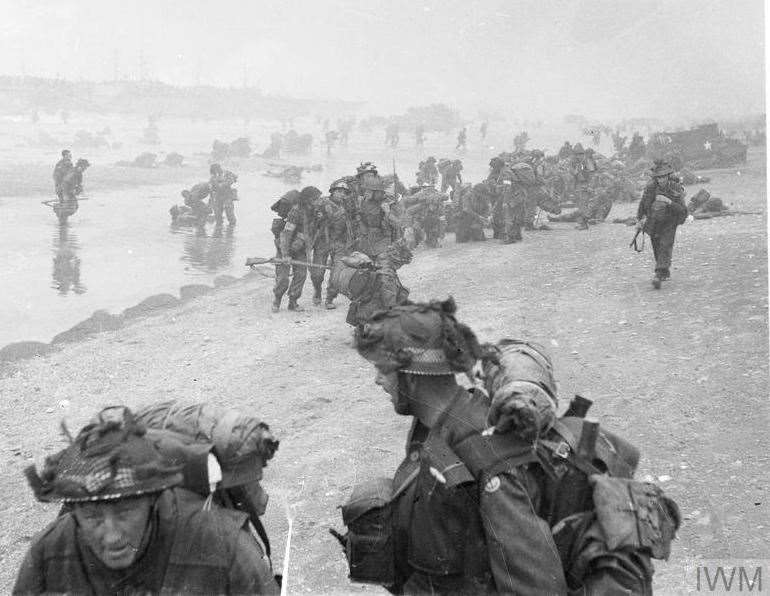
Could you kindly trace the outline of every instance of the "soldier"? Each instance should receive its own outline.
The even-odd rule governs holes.
[[[210,168],[211,177],[210,182],[210,206],[215,216],[216,226],[220,228],[223,224],[223,211],[226,215],[229,226],[233,226],[237,223],[234,211],[234,201],[237,200],[237,190],[232,186],[237,182],[238,176],[229,170],[223,170],[219,164],[212,164]]]
[[[667,161],[656,160],[651,171],[652,178],[645,188],[637,210],[637,229],[641,229],[650,236],[656,263],[653,285],[658,290],[661,286],[661,282],[669,279],[672,254],[677,226],[685,223],[688,213],[684,199],[685,193],[684,187],[676,180],[672,179],[673,168]]]
[[[77,197],[83,192],[83,172],[91,165],[87,160],[81,158],[76,162],[75,167],[69,170],[64,176],[61,182],[60,187],[61,196],[60,201],[64,209],[66,209],[70,215],[76,212],[79,208]]]
[[[365,272],[358,281],[358,285],[363,286],[361,290],[355,296],[351,296],[351,302],[346,318],[347,323],[356,327],[362,327],[373,313],[387,309],[393,306],[405,304],[408,300],[409,290],[402,285],[397,272],[403,265],[411,262],[413,254],[406,244],[405,240],[402,239],[388,246],[378,257],[376,261],[368,263],[363,268]]]
[[[421,162],[419,170],[417,184],[425,183],[434,187],[439,178],[439,171],[436,166],[436,159],[434,156],[430,156],[423,162]]]
[[[374,314],[356,333],[356,349],[378,370],[375,382],[389,394],[396,414],[413,417],[406,454],[393,479],[382,478],[357,486],[341,513],[350,530],[345,537],[334,533],[347,549],[351,580],[377,583],[398,594],[652,594],[652,558],[667,558],[680,520],[678,506],[654,485],[633,480],[640,453],[630,444],[583,417],[591,401],[574,399],[564,417],[555,417],[558,403],[551,360],[540,346],[521,340],[506,340],[481,347],[472,331],[454,318],[455,303],[451,300],[399,306]],[[457,374],[465,374],[474,388],[469,390],[458,384]]]
[[[485,119],[485,121],[483,121],[480,127],[480,133],[482,141],[486,141],[485,140],[487,133],[488,127],[488,123]]]
[[[163,456],[127,408],[120,419],[101,413],[96,421],[83,428],[69,447],[48,459],[40,476],[32,465],[25,472],[37,499],[42,502],[61,501],[69,508],[35,539],[22,564],[13,590],[13,594],[92,594],[139,593],[278,594],[279,590],[264,552],[246,528],[248,516],[244,513],[212,507],[199,495],[178,487],[183,481],[183,462]]]
[[[558,159],[563,160],[570,159],[573,153],[573,148],[569,141],[565,141],[563,145],[560,149],[558,153]]]
[[[458,134],[457,140],[457,144],[455,149],[458,150],[462,149],[462,150],[466,149],[467,130],[464,126]]]
[[[62,157],[56,164],[53,173],[53,177],[55,189],[55,193],[59,200],[63,201],[63,194],[61,188],[62,183],[64,178],[73,168],[71,153],[68,149],[61,152]]]
[[[461,160],[451,160],[443,159],[439,161],[438,169],[441,174],[441,192],[444,193],[447,189],[451,187],[451,193],[453,193],[457,186],[462,183],[462,179],[461,172],[463,168]]]
[[[211,187],[208,182],[202,182],[193,186],[190,190],[182,190],[181,195],[184,199],[184,204],[191,208],[198,221],[199,226],[204,225],[207,217],[211,212],[211,208],[203,201],[210,195]]]
[[[330,186],[330,197],[318,199],[315,208],[313,240],[313,257],[312,262],[316,264],[333,266],[334,262],[346,255],[350,250],[353,242],[351,225],[345,209],[345,203],[350,193],[348,185],[343,181],[337,181]],[[322,286],[326,270],[320,267],[314,267],[309,271],[314,288],[313,304],[320,307],[322,299]],[[333,302],[339,292],[333,287],[330,279],[327,289],[325,304],[325,308],[330,310],[337,307]]]
[[[298,305],[298,300],[301,295],[307,273],[307,266],[294,264],[288,261],[295,260],[308,262],[311,246],[307,235],[311,233],[313,226],[313,204],[321,195],[321,191],[315,187],[310,186],[302,189],[297,198],[297,202],[289,211],[285,219],[285,224],[279,236],[277,258],[282,259],[287,262],[276,264],[276,281],[274,289],[274,300],[272,306],[272,312],[279,312],[283,295],[288,292],[289,300],[288,309],[294,311],[303,311],[302,307]],[[289,278],[291,274],[291,283]]]
[[[646,146],[643,137],[638,132],[634,132],[627,151],[627,162],[630,167],[632,165],[644,157],[646,150]]]
[[[456,242],[461,243],[472,241],[482,241],[486,240],[484,229],[489,223],[490,204],[487,185],[479,183],[471,188],[470,185],[464,185],[460,194],[458,207],[459,211],[456,224]]]
[[[416,145],[419,147],[423,147],[425,140],[425,127],[421,124],[416,127],[415,132]]]
[[[358,210],[356,232],[356,245],[357,249],[376,261],[380,254],[394,241],[400,236],[400,223],[395,215],[390,210],[386,204],[385,188],[381,178],[377,174],[365,176],[360,186],[363,193]]]
[[[503,228],[501,238],[504,244],[511,244],[522,240],[522,226],[525,220],[526,212],[526,205],[527,193],[521,186],[512,180],[505,180],[499,188],[499,193],[502,211],[502,220]]]
[[[456,383],[456,373],[469,374],[482,352],[473,331],[454,320],[454,302],[450,301],[398,306],[376,314],[356,335],[356,348],[362,356],[374,364],[377,371],[376,383],[390,396],[396,414],[413,417],[407,456],[395,474],[391,494],[399,495],[397,527],[393,530],[396,576],[394,593],[481,594],[485,593],[566,594],[566,583],[559,558],[548,525],[535,515],[524,469],[512,468],[480,484],[487,490],[476,490],[473,478],[453,450],[476,429],[484,430],[489,407]],[[488,500],[497,510],[497,518],[482,518],[478,498]]]
[[[589,165],[593,162],[587,158],[586,153],[581,143],[577,143],[574,147],[570,166],[570,170],[573,178],[574,186],[575,201],[579,215],[577,229],[584,230],[588,229],[589,214],[591,211],[591,204],[592,193],[590,187],[591,180],[595,167],[592,170]]]

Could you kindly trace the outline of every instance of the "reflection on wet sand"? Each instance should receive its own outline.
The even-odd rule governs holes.
[[[80,276],[81,260],[77,253],[80,248],[77,236],[70,228],[68,224],[57,226],[53,238],[53,255],[52,288],[56,289],[60,295],[67,295],[70,291],[76,294],[84,294],[87,290],[86,286],[81,283]]]
[[[210,273],[219,271],[230,266],[235,248],[234,226],[216,226],[209,235],[203,227],[192,227],[172,228],[172,233],[180,234],[184,236],[182,261],[194,269]]]

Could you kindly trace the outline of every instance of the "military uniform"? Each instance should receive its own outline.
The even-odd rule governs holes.
[[[237,180],[237,176],[231,172],[226,171],[221,174],[213,175],[210,181],[210,206],[214,213],[216,225],[220,227],[223,223],[223,214],[226,215],[229,225],[232,226],[236,224],[236,217],[234,211],[234,202],[237,198],[237,191],[232,186]]]
[[[127,408],[107,408],[78,434],[69,447],[47,458],[41,475],[32,465],[25,472],[32,490],[40,502],[62,501],[64,506],[58,518],[34,540],[19,570],[13,594],[202,594],[278,594],[279,590],[267,557],[247,528],[247,513],[212,506],[204,497],[179,487],[193,470],[185,456],[173,456],[162,453],[148,436],[146,430]]]
[[[308,208],[295,205],[289,212],[286,218],[286,225],[282,233],[276,258],[283,258],[287,256],[292,259],[303,261],[307,261],[308,252],[307,247],[307,237],[305,230],[311,219]],[[276,280],[274,290],[274,306],[279,305],[284,294],[288,293],[290,307],[294,305],[301,296],[303,287],[307,276],[307,267],[303,265],[289,264],[276,264]]]
[[[636,448],[582,417],[587,409],[570,404],[569,415],[556,419],[556,388],[550,358],[534,343],[506,339],[493,346],[479,346],[472,331],[454,319],[455,304],[451,301],[404,305],[374,315],[356,335],[356,349],[378,369],[378,383],[390,394],[396,413],[414,416],[405,457],[391,482],[382,479],[356,487],[341,512],[350,532],[341,539],[348,555],[352,580],[379,583],[395,594],[652,594],[652,558],[667,558],[680,520],[677,505],[654,485],[631,480],[640,457]],[[477,379],[479,362],[485,390],[466,390],[458,385],[454,375],[460,372]]]
[[[472,241],[482,241],[486,239],[484,229],[489,211],[489,202],[486,196],[487,192],[486,185],[478,184],[471,188],[466,189],[460,194],[459,203],[459,212],[456,223],[456,242],[461,243]]]
[[[21,565],[13,590],[14,594],[64,593],[90,595],[114,593],[276,594],[280,592],[261,548],[245,529],[247,518],[245,513],[215,508],[204,510],[204,498],[181,488],[162,492],[154,507],[152,539],[141,559],[128,571],[115,571],[104,566],[81,540],[73,514],[68,513],[56,519],[34,542]]]
[[[343,206],[335,203],[331,198],[327,197],[319,200],[315,207],[315,224],[312,263],[322,265],[330,265],[347,254],[351,250],[352,242],[349,232],[349,222],[348,217]],[[319,267],[310,269],[310,274],[314,289],[314,304],[321,304],[322,285],[327,270]],[[331,307],[338,293],[330,282],[327,287],[326,302],[327,307]]]
[[[64,195],[61,188],[64,177],[74,168],[70,156],[65,156],[56,163],[53,173],[53,177],[56,195],[61,201]]]
[[[688,213],[684,199],[685,193],[684,187],[677,182],[668,178],[666,183],[661,185],[657,176],[664,175],[669,175],[674,172],[670,165],[663,163],[656,163],[652,172],[654,177],[645,188],[637,210],[637,220],[644,220],[643,229],[650,237],[655,259],[655,275],[653,283],[656,287],[660,287],[660,282],[669,278],[672,255],[677,227],[686,221]]]

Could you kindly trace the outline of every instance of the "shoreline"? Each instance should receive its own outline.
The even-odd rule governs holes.
[[[213,285],[198,283],[186,284],[178,288],[178,296],[168,292],[150,295],[139,302],[122,310],[119,314],[113,314],[104,309],[97,309],[88,317],[80,321],[68,329],[57,333],[50,342],[24,340],[13,342],[0,346],[0,380],[13,373],[13,365],[21,361],[43,356],[62,349],[68,344],[79,343],[108,331],[115,331],[144,318],[150,317],[181,306],[197,298],[215,293],[219,290],[260,278],[259,272],[249,271],[240,277],[224,274],[216,276],[213,280]]]

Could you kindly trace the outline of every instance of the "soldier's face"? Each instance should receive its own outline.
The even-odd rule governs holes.
[[[138,556],[143,537],[147,530],[153,499],[147,496],[128,499],[80,504],[75,507],[74,513],[83,539],[94,554],[110,569],[124,569],[132,565]]]
[[[404,392],[401,391],[399,375],[397,371],[385,373],[378,369],[375,382],[378,385],[389,395],[396,413],[402,415],[410,415],[411,412],[408,400]]]

